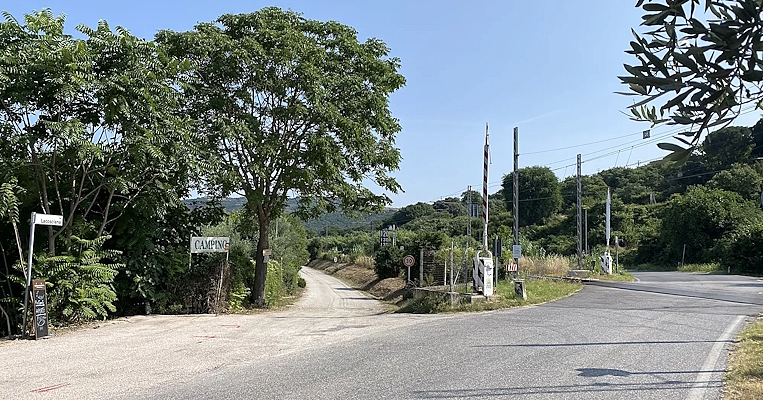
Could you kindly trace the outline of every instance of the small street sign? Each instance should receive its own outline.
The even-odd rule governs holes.
[[[647,139],[650,138],[650,130],[644,130],[642,134],[643,134],[643,139]]]
[[[263,249],[263,256],[268,256],[272,255],[272,253],[271,249]]]
[[[513,258],[517,259],[521,258],[521,245],[513,245],[512,250],[512,252]]]
[[[388,244],[389,240],[389,231],[386,229],[384,229],[380,231],[380,240],[381,246],[385,246]]]
[[[415,258],[411,255],[406,255],[403,260],[403,262],[404,266],[408,267],[412,267],[415,263]]]
[[[36,225],[63,226],[63,215],[42,214],[34,213],[34,219],[33,223]]]

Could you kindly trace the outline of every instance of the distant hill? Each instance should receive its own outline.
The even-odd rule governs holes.
[[[361,218],[350,218],[340,211],[327,213],[318,218],[303,222],[306,228],[314,230],[316,233],[322,232],[328,228],[332,230],[344,230],[357,228],[361,227],[370,229],[372,223],[383,220],[393,214],[398,209],[390,208],[386,208],[384,212],[367,215]],[[245,206],[246,199],[241,197],[221,199],[220,203],[228,214],[229,213],[240,210]],[[200,197],[202,198],[187,199],[183,202],[190,208],[194,208],[208,201],[208,197]],[[297,199],[289,199],[287,202],[287,212],[290,212],[296,208]]]

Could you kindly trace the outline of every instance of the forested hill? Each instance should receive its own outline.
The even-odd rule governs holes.
[[[367,215],[361,218],[352,218],[339,211],[323,214],[321,217],[304,222],[305,227],[317,233],[329,232],[344,231],[362,227],[371,229],[372,224],[375,225],[393,214],[398,209],[386,208],[384,212]],[[229,213],[242,209],[245,205],[246,199],[242,197],[226,198],[220,201],[222,207]],[[184,200],[185,204],[192,208],[207,201],[207,197],[196,198]],[[287,212],[290,212],[296,208],[297,199],[289,199],[287,202]]]

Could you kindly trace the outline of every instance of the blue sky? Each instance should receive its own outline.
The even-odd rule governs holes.
[[[72,32],[77,24],[95,25],[103,18],[113,27],[121,25],[140,37],[151,38],[159,29],[190,30],[198,21],[211,21],[221,14],[247,12],[273,5],[301,12],[309,19],[336,20],[356,28],[361,38],[376,37],[386,42],[394,56],[400,58],[407,85],[391,97],[391,109],[403,127],[396,140],[404,159],[395,175],[406,192],[391,196],[395,207],[461,193],[470,184],[480,191],[485,123],[489,123],[491,147],[490,194],[500,189],[501,177],[512,170],[513,127],[519,127],[520,166],[550,165],[560,178],[574,174],[576,153],[583,153],[583,174],[657,158],[665,154],[652,143],[641,140],[641,132],[650,125],[631,121],[622,113],[634,99],[612,93],[624,89],[616,77],[624,73],[622,64],[636,61],[624,52],[632,38],[630,29],[640,24],[640,10],[634,7],[635,1],[590,0],[584,1],[543,0],[527,1],[377,0],[211,1],[151,1],[135,0],[127,2],[27,0],[4,3],[0,7],[20,19],[24,13],[45,8],[67,15],[67,30]],[[741,116],[737,125],[753,125],[761,114],[757,112]],[[652,129],[652,139],[671,130],[670,126]],[[593,142],[599,143],[553,152],[537,152]]]

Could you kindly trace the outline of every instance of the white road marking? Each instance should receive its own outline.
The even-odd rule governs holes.
[[[745,319],[745,316],[738,316],[726,329],[717,340],[711,349],[704,363],[701,368],[701,371],[707,371],[698,373],[694,383],[685,400],[699,400],[703,399],[708,386],[709,381],[712,375],[709,371],[713,370],[721,354],[723,348],[727,341],[732,337],[733,333],[741,322]]]

